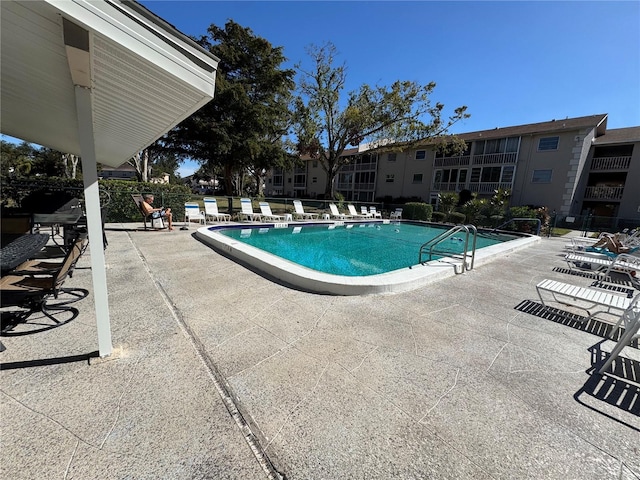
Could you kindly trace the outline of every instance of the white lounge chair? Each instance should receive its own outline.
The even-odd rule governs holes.
[[[390,219],[402,219],[402,215],[403,209],[401,208],[396,208],[394,212],[393,210],[390,214]]]
[[[555,302],[576,307],[585,310],[588,315],[587,320],[593,318],[599,313],[603,313],[615,315],[618,312],[623,313],[638,298],[632,299],[627,296],[607,291],[560,282],[555,280],[546,279],[536,284],[536,289],[539,297],[542,304],[546,306],[542,293],[550,293]],[[618,321],[615,328],[619,327],[620,321]],[[598,310],[592,312],[593,308]]]
[[[369,212],[373,218],[382,218],[382,216],[381,212],[378,212],[376,207],[374,206],[370,206],[369,208]]]
[[[251,221],[261,221],[261,214],[253,212],[253,209],[251,199],[247,198],[241,198],[241,210],[238,215],[240,221],[246,220]]]
[[[347,207],[351,218],[364,218],[366,217],[362,214],[359,214],[355,208],[356,207],[352,204],[348,204]]]
[[[185,221],[188,222],[196,221],[201,224],[206,224],[206,218],[203,211],[200,210],[200,205],[196,202],[185,202]]]
[[[293,200],[294,209],[293,218],[304,219],[315,219],[320,215],[317,213],[310,213],[305,212],[301,200]]]
[[[368,211],[366,206],[362,205],[361,208],[361,214],[366,218],[373,218],[373,214],[372,213]]]
[[[285,217],[281,215],[276,215],[272,213],[269,203],[265,202],[259,202],[259,206],[261,211],[262,217],[264,221],[284,221]]]
[[[569,253],[565,255],[565,260],[571,271],[579,265],[588,265],[593,272],[597,274],[603,274],[607,276],[614,272],[626,274],[633,284],[638,281],[637,277],[640,276],[640,257],[634,255],[621,253],[613,257],[601,254],[593,254],[587,252],[583,253]]]
[[[623,313],[618,323],[619,326],[624,326],[624,332],[609,355],[606,361],[598,371],[599,374],[603,374],[622,351],[627,346],[636,338],[640,337],[640,302],[639,304],[640,295],[637,295],[627,309]]]
[[[351,215],[345,214],[339,212],[337,207],[334,203],[330,203],[329,205],[331,218],[339,219],[343,220],[345,219],[352,218]]]
[[[217,200],[214,198],[208,197],[203,198],[205,209],[205,217],[208,218],[210,217],[212,221],[220,221],[229,222],[231,218],[231,215],[224,213],[220,213],[218,210]]]

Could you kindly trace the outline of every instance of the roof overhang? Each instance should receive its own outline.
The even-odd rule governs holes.
[[[91,90],[94,139],[97,162],[116,167],[122,164],[213,98],[218,60],[168,24],[135,2],[116,0],[43,0],[39,1],[1,1],[1,68],[0,129],[2,133],[63,152],[81,156],[74,87],[81,86]]]

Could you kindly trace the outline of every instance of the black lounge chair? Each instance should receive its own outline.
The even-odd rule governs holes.
[[[63,288],[62,285],[71,274],[86,244],[86,236],[80,236],[69,249],[59,268],[51,269],[45,274],[35,271],[24,274],[18,274],[18,269],[0,278],[0,304],[1,308],[14,307],[22,309],[14,312],[3,312],[3,314],[13,314],[18,318],[24,319],[36,312],[40,312],[55,323],[37,331],[59,326],[60,322],[54,317],[53,313],[63,311],[71,312],[74,319],[79,313],[77,309],[68,305],[87,296],[89,291],[79,288]],[[59,300],[61,293],[71,297],[69,299]],[[6,334],[4,324],[2,334]],[[52,298],[58,301],[51,302]]]

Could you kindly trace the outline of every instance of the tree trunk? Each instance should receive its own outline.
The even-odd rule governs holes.
[[[65,171],[65,175],[67,178],[74,179],[76,178],[77,166],[79,158],[72,154],[63,154],[64,165]]]

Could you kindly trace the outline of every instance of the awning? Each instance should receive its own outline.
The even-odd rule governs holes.
[[[96,168],[96,161],[116,168],[213,98],[218,59],[135,1],[42,0],[38,1],[1,1],[0,58],[1,65],[0,128],[2,133],[82,158],[89,234],[92,244],[91,255],[100,355],[110,355],[111,345]]]

